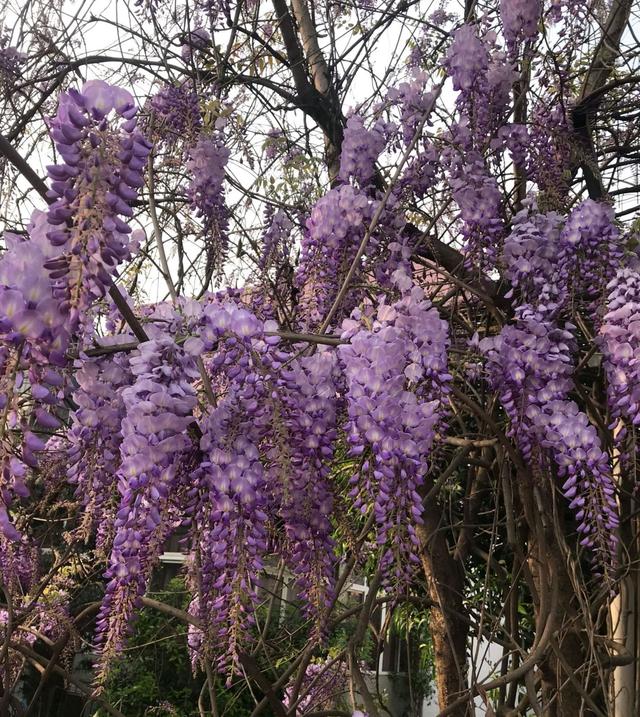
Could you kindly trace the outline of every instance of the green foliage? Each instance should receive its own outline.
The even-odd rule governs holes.
[[[178,619],[145,607],[140,614],[127,648],[115,664],[105,687],[105,699],[119,709],[128,717],[195,717],[199,716],[198,701],[204,682],[203,675],[193,676],[187,646],[187,626]],[[216,698],[220,714],[226,717],[245,717],[252,710],[252,700],[245,689],[227,689],[220,680],[215,686]],[[174,607],[186,609],[190,597],[181,578],[173,578],[164,591],[151,594],[154,598]],[[205,694],[204,703],[208,711],[208,698]]]
[[[193,676],[187,646],[187,627],[179,619],[150,608],[143,608],[126,649],[114,665],[105,687],[104,698],[128,717],[199,717],[198,703],[204,684],[203,674]],[[262,670],[268,675],[271,668],[283,669],[296,657],[308,637],[309,624],[296,601],[282,603],[279,595],[270,611],[269,599],[265,599],[257,611],[257,628],[262,632],[273,661],[257,658]],[[392,631],[409,639],[412,646],[410,663],[412,694],[416,697],[431,694],[433,679],[433,651],[427,628],[427,613],[411,605],[403,605],[394,611]],[[218,711],[221,717],[246,717],[254,708],[253,698],[244,680],[239,679],[228,688],[221,677],[214,686]],[[334,658],[343,651],[356,629],[359,613],[355,612],[333,631],[321,653]],[[190,599],[182,578],[173,578],[163,591],[151,593],[151,597],[185,611]],[[357,659],[374,670],[377,659],[376,640],[369,630],[358,648]],[[359,602],[357,593],[345,593],[340,599],[340,612],[355,608]],[[209,700],[206,691],[201,698],[205,711],[209,713]],[[100,709],[96,714],[105,717],[105,713]],[[264,629],[268,615],[270,622]],[[266,717],[272,713],[267,708]]]
[[[177,620],[157,611],[145,608],[141,612],[127,648],[112,670],[105,689],[105,698],[129,717],[146,717],[152,715],[176,715],[180,717],[190,717],[198,714],[197,702],[202,682],[192,676],[187,647],[186,626]],[[169,583],[166,591],[154,596],[175,607],[183,609],[188,603],[188,595],[181,580],[177,578]]]
[[[391,630],[405,638],[408,645],[415,646],[415,651],[409,650],[410,664],[409,677],[412,681],[413,691],[419,698],[423,696],[427,698],[431,697],[435,680],[435,658],[433,644],[428,627],[428,612],[424,609],[410,603],[404,603],[396,608],[393,613]]]

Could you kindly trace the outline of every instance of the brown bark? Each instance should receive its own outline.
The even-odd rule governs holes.
[[[545,550],[547,565],[544,578],[548,581],[547,589],[551,590],[551,580],[556,582],[558,596],[556,620],[562,627],[540,665],[542,680],[543,714],[547,717],[576,717],[587,714],[580,687],[582,681],[581,672],[585,665],[586,656],[580,633],[581,617],[575,606],[573,587],[557,548],[552,545]]]
[[[309,71],[314,88],[324,99],[329,109],[328,115],[332,120],[330,125],[324,128],[325,144],[325,158],[331,184],[337,179],[339,173],[343,118],[338,97],[331,79],[329,69],[319,44],[317,29],[310,15],[306,0],[292,0],[292,9],[299,31],[307,61]]]
[[[421,544],[420,558],[427,585],[428,594],[433,606],[430,610],[429,627],[434,649],[436,684],[439,706],[442,711],[450,706],[467,691],[467,624],[463,612],[464,573],[462,564],[451,555],[445,533],[441,528],[440,523],[443,513],[436,501],[430,501],[423,511],[424,524],[416,527]],[[469,703],[461,703],[450,714],[456,717],[467,717],[472,714]]]
[[[614,479],[619,488],[618,503],[620,517],[619,540],[622,547],[620,558],[622,564],[626,567],[625,574],[621,577],[617,595],[611,602],[609,610],[610,636],[626,653],[630,659],[627,663],[617,665],[611,674],[610,695],[611,713],[617,717],[624,717],[628,714],[640,714],[640,614],[638,608],[638,603],[640,596],[640,537],[637,494],[635,490],[635,475],[626,470],[622,470],[621,454],[616,450],[614,454]],[[623,424],[619,424],[614,433],[618,435]],[[632,455],[635,447],[631,445],[627,449]]]
[[[309,14],[308,7],[304,0],[294,0],[292,16],[285,0],[272,0],[277,16],[297,94],[297,105],[315,121],[322,130],[325,138],[325,160],[331,182],[336,179],[339,168],[340,151],[343,138],[343,117],[338,96],[330,77],[327,64],[318,42],[317,31]]]
[[[549,621],[555,626],[554,636],[538,663],[541,679],[541,698],[540,713],[546,717],[578,717],[591,714],[583,696],[584,671],[587,665],[587,654],[580,634],[586,634],[586,626],[576,598],[574,586],[568,570],[566,546],[560,543],[563,526],[553,523],[559,517],[550,477],[537,474],[535,478],[522,476],[519,482],[521,498],[523,502],[529,531],[529,567],[536,594],[533,601],[537,636],[542,632]]]

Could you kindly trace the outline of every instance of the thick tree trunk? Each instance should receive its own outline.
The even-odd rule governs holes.
[[[635,489],[635,475],[631,475],[625,470],[621,470],[622,463],[620,453],[616,450],[614,454],[614,479],[619,488],[618,503],[620,517],[619,540],[622,547],[621,562],[628,566],[626,575],[620,579],[618,594],[611,600],[609,611],[609,627],[611,639],[629,655],[635,659],[626,664],[620,664],[614,668],[611,675],[610,696],[611,710],[613,717],[624,717],[638,714],[640,709],[640,614],[639,610],[640,590],[640,572],[638,561],[640,555],[637,511],[638,505]],[[615,431],[616,438],[623,424],[619,424]],[[630,446],[627,450],[633,455],[634,446]]]
[[[633,574],[621,581],[619,594],[612,601],[610,609],[611,637],[617,643],[624,646],[630,654],[635,655],[638,650],[636,635],[638,619],[636,605],[638,597],[637,574],[634,570]],[[635,661],[628,664],[617,666],[612,673],[611,696],[612,712],[615,717],[624,717],[637,714],[636,707],[636,697],[637,665]]]
[[[424,508],[423,515],[424,524],[416,527],[421,544],[421,562],[426,580],[429,597],[434,606],[430,609],[429,627],[434,649],[437,694],[440,710],[448,707],[467,691],[467,639],[468,625],[463,613],[463,599],[464,575],[461,563],[453,558],[446,540],[445,532],[441,530],[442,511],[435,501]],[[469,704],[462,704],[450,714],[456,717],[469,717],[472,713]]]
[[[580,717],[593,714],[586,706],[583,696],[584,670],[587,669],[585,646],[581,639],[586,627],[577,603],[574,586],[567,568],[567,548],[558,542],[563,526],[554,524],[554,519],[559,517],[559,508],[554,503],[553,487],[548,476],[537,475],[535,479],[535,489],[532,481],[524,476],[520,482],[520,493],[529,529],[529,567],[535,591],[534,604],[537,639],[550,621],[554,628],[553,635],[538,663],[541,680],[541,700],[537,712],[545,717]],[[538,699],[535,694],[530,694],[530,700]]]
[[[562,560],[559,545],[550,545],[547,551],[548,569],[546,577],[549,591],[553,580],[556,584],[558,599],[555,618],[559,627],[557,635],[540,666],[542,676],[543,714],[547,717],[578,717],[593,713],[587,710],[580,689],[582,681],[581,672],[585,667],[585,650],[580,636],[583,623],[574,603],[574,592],[572,584]]]

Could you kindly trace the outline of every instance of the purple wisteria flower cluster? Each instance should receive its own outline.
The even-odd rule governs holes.
[[[296,277],[296,285],[300,288],[299,315],[301,324],[309,328],[317,327],[328,313],[340,287],[342,279],[348,271],[374,212],[375,204],[366,194],[349,185],[342,185],[331,190],[316,203],[307,222],[306,232],[303,238],[301,257]]]
[[[367,129],[361,116],[354,114],[348,120],[344,132],[344,138],[341,150],[339,178],[344,181],[355,180],[361,188],[370,184],[374,177],[376,161],[386,146],[386,135],[384,123],[379,120],[371,129]]]
[[[620,269],[608,285],[607,310],[600,327],[599,342],[602,349],[607,380],[608,403],[614,423],[621,418],[623,422],[616,437],[619,442],[625,437],[629,428],[640,425],[640,275],[636,268],[626,267]]]
[[[59,253],[50,243],[46,235],[53,227],[48,224],[44,213],[37,210],[33,214],[28,230],[28,238],[6,232],[4,236],[7,249],[0,260],[0,282],[3,310],[0,325],[0,330],[6,337],[6,343],[16,346],[24,342],[28,344],[30,351],[36,351],[42,360],[60,367],[65,365],[64,353],[67,347],[69,338],[66,315],[54,297],[52,286],[45,264]]]
[[[587,0],[551,0],[550,14],[550,18],[557,22],[568,16],[573,16],[579,20],[586,17],[589,13]]]
[[[225,170],[230,154],[229,149],[223,144],[221,136],[208,134],[201,134],[196,142],[190,147],[187,168],[191,174],[191,179],[187,189],[192,208],[203,221],[206,250],[206,264],[207,276],[221,271],[228,249],[228,236],[229,214],[226,204],[224,186]]]
[[[566,220],[555,212],[538,213],[533,202],[514,217],[512,229],[504,244],[503,257],[506,267],[506,275],[520,294],[523,301],[535,303],[538,311],[554,316],[565,309],[569,300],[595,308],[605,293],[605,288],[624,259],[620,234],[615,224],[613,209],[607,204],[587,199],[575,207]]]
[[[464,24],[454,32],[452,41],[446,60],[446,67],[452,80],[454,90],[464,93],[483,89],[483,81],[487,74],[489,65],[489,55],[486,47],[478,35],[474,26],[470,24]]]
[[[3,582],[4,589],[13,596],[19,596],[26,593],[32,588],[40,574],[39,553],[35,545],[26,536],[22,536],[17,539],[11,535],[7,535],[4,526],[0,526],[0,576]]]
[[[501,195],[495,178],[489,174],[481,154],[473,150],[463,154],[454,150],[443,152],[442,159],[448,174],[448,181],[455,201],[460,209],[461,233],[464,243],[465,262],[470,266],[474,265],[489,270],[496,265],[498,255],[505,230],[501,206]]]
[[[27,56],[17,48],[9,44],[10,38],[8,34],[5,34],[0,37],[0,87],[5,95],[8,97],[16,82],[19,78],[24,64],[26,62]]]
[[[588,416],[572,401],[564,400],[545,403],[538,412],[534,406],[529,409],[530,420],[538,432],[541,448],[549,450],[556,464],[558,477],[562,482],[561,488],[576,521],[581,545],[592,550],[600,568],[607,572],[614,568],[617,561],[617,530],[619,523],[615,492],[608,456],[602,447],[596,428],[590,424]]]
[[[262,236],[260,244],[262,252],[258,260],[258,266],[263,271],[267,271],[274,266],[277,270],[288,261],[289,252],[290,236],[294,226],[292,221],[282,209],[274,211],[269,206],[266,211],[267,226]]]
[[[35,212],[30,226],[31,238],[8,233],[4,237],[7,249],[0,258],[0,300],[2,308],[0,323],[0,531],[7,541],[21,541],[21,534],[10,519],[10,510],[13,503],[29,496],[27,481],[30,470],[38,466],[38,455],[46,446],[42,435],[58,428],[62,424],[55,412],[55,407],[64,396],[63,389],[64,379],[60,369],[66,365],[65,354],[68,344],[66,319],[53,295],[50,279],[44,265],[55,251],[44,235],[46,222],[42,212]],[[9,573],[3,577],[5,582],[10,582],[11,578]],[[25,390],[28,386],[30,395]]]
[[[228,231],[230,214],[225,199],[225,171],[231,153],[224,143],[223,133],[216,123],[214,130],[204,126],[196,85],[187,80],[177,84],[165,85],[151,97],[147,104],[150,135],[157,147],[164,147],[169,155],[179,149],[187,157],[186,166],[189,178],[186,190],[190,206],[201,221],[205,247],[207,285],[212,276],[221,274],[227,255],[229,243]],[[196,46],[205,46],[210,35],[201,29],[189,34]]]
[[[533,40],[537,37],[539,31],[538,26],[542,16],[543,4],[541,0],[500,0],[500,15],[502,22],[503,30],[509,49],[512,54],[518,53],[520,43]]]
[[[505,230],[500,191],[496,179],[489,171],[484,151],[498,143],[509,146],[507,122],[510,111],[510,95],[513,83],[517,76],[509,60],[496,44],[495,36],[481,26],[465,24],[456,30],[444,64],[458,93],[456,101],[460,119],[451,126],[448,135],[449,142],[442,154],[454,200],[460,208],[461,231],[467,265],[490,271],[495,268]],[[524,153],[519,141],[517,155]],[[522,141],[522,131],[515,130]]]
[[[576,354],[575,325],[560,323],[570,304],[595,308],[601,301],[606,285],[622,262],[622,246],[611,206],[588,199],[576,206],[565,221],[556,213],[539,214],[532,203],[515,217],[512,231],[505,241],[504,256],[507,276],[524,302],[516,310],[515,324],[504,327],[498,337],[481,340],[480,347],[487,357],[490,383],[498,392],[511,423],[511,432],[516,438],[525,458],[535,466],[548,470],[552,460],[559,478],[564,479],[562,488],[576,519],[581,545],[590,548],[606,571],[615,564],[617,513],[610,465],[597,431],[588,418],[568,396],[573,388],[572,355]],[[633,280],[634,272],[621,270],[609,286],[610,296],[609,311],[601,328],[600,341],[605,351],[605,366],[609,383],[608,392],[613,418],[620,417],[627,405],[629,373],[633,352],[627,340],[628,329],[620,325],[621,312],[627,317],[633,314],[633,298],[637,289]]]
[[[422,498],[419,493],[429,466],[429,458],[436,432],[443,425],[444,403],[451,377],[447,370],[448,327],[417,286],[390,306],[382,300],[374,315],[368,316],[357,309],[343,324],[342,338],[350,340],[347,345],[339,347],[340,359],[344,366],[348,412],[347,436],[352,456],[361,456],[361,464],[351,480],[354,506],[365,514],[373,510],[377,525],[377,541],[383,552],[382,565],[388,572],[387,583],[403,583],[411,577],[417,558],[413,547],[419,543],[414,526],[422,521]]]
[[[200,456],[180,510],[190,526],[189,579],[193,594],[190,610],[204,626],[190,630],[189,642],[194,665],[212,658],[222,672],[237,669],[239,648],[250,640],[264,555],[274,551],[282,557],[291,570],[306,612],[321,633],[327,607],[333,596],[335,556],[330,517],[333,505],[330,468],[337,431],[337,359],[334,352],[320,352],[312,356],[295,358],[280,348],[278,336],[269,336],[276,324],[262,321],[238,303],[223,297],[211,300],[201,312],[197,338],[189,339],[191,349],[204,356],[204,363],[218,399],[201,420]]]
[[[104,294],[120,261],[128,257],[131,229],[121,216],[132,216],[131,204],[143,182],[141,170],[150,146],[135,128],[136,109],[130,93],[97,80],[85,83],[82,92],[74,90],[61,94],[57,114],[50,122],[50,132],[63,163],[48,167],[51,183],[48,195],[51,203],[46,213],[35,211],[28,229],[28,239],[23,240],[17,235],[5,234],[7,249],[0,262],[0,287],[4,311],[0,326],[4,341],[0,354],[0,383],[6,384],[0,398],[4,419],[1,427],[0,528],[7,539],[18,540],[19,536],[8,515],[12,500],[28,496],[26,481],[29,469],[38,466],[38,454],[46,447],[43,435],[61,427],[54,408],[64,397],[64,377],[60,370],[67,366],[66,352],[72,335],[91,320],[90,306]],[[19,398],[24,381],[30,386],[31,404],[27,411]],[[113,112],[123,120],[119,128],[114,130],[109,118]],[[22,446],[14,445],[18,427],[22,429]]]
[[[451,78],[454,89],[458,91],[456,103],[461,119],[452,127],[451,134],[455,143],[468,149],[482,150],[490,145],[491,140],[505,124],[511,109],[510,105],[512,86],[518,76],[511,61],[497,43],[495,33],[481,24],[473,25],[465,24],[455,31],[444,65]]]
[[[424,142],[419,148],[418,153],[409,160],[398,182],[397,195],[409,201],[418,201],[426,196],[428,190],[435,186],[440,177],[442,165],[440,153],[432,142]]]
[[[77,361],[78,369],[75,374],[77,386],[71,397],[78,408],[72,412],[68,452],[69,464],[67,477],[76,487],[76,494],[84,506],[84,514],[77,535],[85,541],[96,531],[96,550],[109,552],[114,537],[115,517],[118,507],[118,494],[115,476],[120,464],[120,449],[122,441],[122,424],[126,411],[122,390],[132,384],[133,376],[127,355],[115,355]],[[102,345],[108,345],[109,341],[102,339]]]
[[[433,110],[438,93],[434,88],[427,89],[429,79],[427,74],[421,71],[415,71],[406,81],[402,82],[396,87],[390,88],[388,95],[389,101],[400,108],[400,125],[404,144],[409,145],[420,128],[428,124],[430,115]],[[391,133],[393,126],[387,127],[387,132]]]
[[[286,537],[284,547],[285,559],[294,577],[299,595],[304,601],[306,612],[317,624],[322,632],[327,610],[334,597],[335,567],[335,546],[332,536],[333,528],[331,518],[334,503],[330,472],[337,432],[337,416],[338,368],[335,352],[321,351],[312,356],[302,358],[281,372],[283,388],[280,413],[286,432],[286,466],[278,455],[281,446],[274,446],[273,469],[280,477],[278,492],[279,512],[284,522]]]
[[[48,167],[51,185],[48,195],[51,201],[47,214],[47,221],[52,227],[47,236],[52,245],[58,249],[57,255],[46,262],[61,309],[69,316],[69,328],[74,331],[87,317],[87,312],[94,301],[104,295],[119,263],[130,256],[130,239],[131,229],[125,220],[133,215],[131,204],[137,199],[139,188],[143,186],[143,172],[151,145],[136,128],[136,108],[131,95],[126,91],[99,80],[86,82],[81,92],[72,89],[60,96],[57,114],[50,122],[50,132],[62,162]],[[118,127],[109,117],[113,114],[122,120]]]
[[[120,447],[121,462],[117,474],[117,486],[120,498],[114,526],[115,535],[106,575],[108,582],[98,621],[98,631],[103,643],[102,664],[121,648],[129,629],[134,610],[145,591],[152,567],[171,528],[170,511],[180,476],[179,463],[192,443],[185,430],[191,422],[196,399],[193,383],[198,374],[193,353],[197,353],[200,346],[187,343],[182,349],[171,337],[143,342],[129,360],[130,369],[134,379],[131,385],[121,389],[125,415],[121,423],[122,441]]]
[[[436,182],[441,163],[440,154],[431,140],[425,136],[424,128],[430,124],[429,118],[434,108],[438,93],[435,89],[427,90],[428,78],[426,73],[417,70],[408,80],[389,90],[388,97],[390,103],[400,108],[400,124],[402,131],[402,138],[405,145],[410,145],[419,127],[423,127],[415,143],[415,153],[408,159],[395,191],[396,195],[416,200],[421,199]],[[393,137],[393,125],[389,125],[386,132]]]
[[[211,34],[203,27],[197,27],[185,34],[181,48],[181,56],[185,62],[190,62],[202,52],[211,46]]]
[[[506,266],[505,274],[514,289],[518,291],[522,302],[526,304],[535,304],[538,312],[548,315],[554,315],[565,306],[567,299],[569,263],[565,245],[559,239],[565,219],[557,212],[540,213],[533,202],[513,217],[511,231],[505,240],[503,250],[503,260]]]
[[[527,174],[538,186],[541,192],[555,205],[561,206],[565,204],[570,184],[570,173],[567,169],[573,150],[571,135],[572,129],[567,110],[563,102],[558,101],[550,106],[540,103],[532,109],[530,124],[528,129]]]
[[[149,122],[151,126],[150,136],[156,145],[165,145],[168,150],[174,149],[178,145],[189,144],[194,141],[202,125],[198,94],[184,82],[179,85],[165,85],[152,96],[148,103],[148,109],[150,116]]]
[[[618,523],[613,484],[608,458],[602,447],[597,431],[588,418],[568,396],[573,387],[571,357],[575,350],[575,343],[571,331],[574,327],[568,324],[562,329],[524,305],[519,310],[515,326],[506,326],[498,337],[480,341],[480,348],[487,356],[490,382],[499,393],[501,402],[511,421],[511,429],[526,460],[536,467],[549,472],[552,461],[562,482],[562,490],[574,515],[583,546],[592,548],[600,566],[607,571],[616,563],[616,542],[615,529]]]
[[[203,423],[200,445],[204,458],[197,473],[197,482],[193,491],[195,504],[193,521],[195,533],[193,560],[199,563],[197,580],[194,584],[195,598],[190,607],[207,627],[192,636],[191,646],[197,653],[197,659],[216,659],[221,671],[237,667],[239,647],[250,639],[249,632],[257,599],[256,587],[267,548],[267,489],[265,472],[260,459],[260,445],[267,433],[270,419],[269,386],[262,369],[269,360],[269,343],[261,341],[265,325],[247,310],[230,302],[223,304],[215,302],[204,308],[200,341],[205,349],[217,348],[209,367],[212,376],[225,378],[216,385],[224,388],[224,396],[211,411]]]
[[[603,297],[606,285],[612,279],[621,263],[623,256],[620,233],[615,223],[615,215],[613,207],[605,203],[587,199],[575,207],[569,216],[561,234],[560,243],[566,245],[566,254],[573,253],[571,264],[573,284],[572,289],[574,299],[593,302]]]
[[[480,343],[480,350],[486,355],[489,380],[499,393],[501,402],[511,421],[511,434],[515,436],[525,459],[530,460],[537,443],[532,426],[530,413],[533,408],[540,409],[550,401],[560,401],[567,398],[572,388],[573,358],[576,346],[572,331],[575,327],[568,323],[561,327],[531,306],[523,305],[518,310],[515,323],[504,327],[497,337],[483,339]]]
[[[253,611],[257,601],[256,587],[267,548],[266,484],[263,466],[260,461],[259,446],[264,430],[260,425],[259,400],[264,398],[255,385],[255,374],[247,373],[246,382],[235,381],[238,388],[229,392],[207,419],[201,445],[205,458],[201,465],[198,481],[200,503],[195,518],[198,539],[195,558],[200,560],[200,575],[197,593],[197,614],[207,625],[202,640],[203,651],[199,659],[217,658],[218,669],[223,672],[236,667],[240,648],[251,640],[249,629],[253,623]]]

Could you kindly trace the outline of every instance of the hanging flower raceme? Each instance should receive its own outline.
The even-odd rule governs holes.
[[[216,272],[220,272],[227,255],[229,241],[228,236],[229,212],[226,205],[224,188],[225,170],[230,154],[229,149],[224,146],[221,136],[213,135],[201,135],[194,145],[189,149],[189,159],[186,166],[191,176],[188,191],[190,202],[198,217],[202,218],[206,250],[206,270],[208,279]]]
[[[9,33],[4,33],[0,38],[0,86],[4,98],[8,98],[14,90],[16,83],[20,78],[23,71],[23,67],[27,59],[27,55],[19,50],[15,47],[9,44],[11,39]]]
[[[334,352],[320,351],[311,356],[295,361],[281,375],[279,416],[283,424],[285,446],[274,445],[272,472],[277,493],[278,513],[282,519],[286,536],[284,547],[285,561],[295,578],[299,596],[303,599],[306,612],[315,622],[320,634],[327,609],[334,596],[335,554],[331,518],[334,501],[330,477],[330,465],[337,436],[337,362]]]
[[[25,536],[14,536],[8,533],[0,521],[0,577],[6,594],[10,595],[16,600],[27,593],[32,588],[40,574],[41,565],[39,561],[40,553],[36,546]],[[2,519],[2,507],[0,503],[0,520]],[[10,529],[14,527],[9,522]]]
[[[124,353],[77,361],[78,369],[75,374],[77,386],[72,395],[73,401],[79,407],[71,414],[71,427],[69,433],[69,481],[76,485],[76,494],[85,508],[77,537],[86,540],[96,528],[96,549],[101,550],[109,549],[112,542],[118,501],[117,481],[115,477],[120,463],[120,449],[122,441],[122,424],[126,411],[122,390],[131,384],[133,377],[128,359]],[[103,338],[100,345],[108,345],[108,341]]]
[[[65,318],[53,296],[48,274],[43,265],[54,250],[41,232],[43,215],[35,211],[29,230],[32,234],[28,239],[6,232],[4,238],[7,249],[0,258],[0,531],[7,540],[19,541],[21,537],[11,518],[11,507],[29,495],[27,480],[30,469],[38,466],[38,453],[44,449],[46,435],[62,425],[54,409],[60,398],[63,381],[59,368],[65,364],[64,354],[68,343],[68,335],[64,326]],[[0,577],[7,583],[11,577],[7,574]]]
[[[194,55],[205,50],[211,46],[211,34],[203,27],[197,27],[185,34],[181,48],[181,56],[185,62],[193,61]]]
[[[151,130],[149,134],[156,141],[170,150],[179,145],[183,145],[194,141],[202,125],[198,94],[184,83],[180,85],[165,85],[154,95],[150,99],[148,103]]]
[[[282,209],[275,210],[272,205],[266,205],[264,213],[265,227],[258,245],[257,267],[259,271],[256,282],[246,286],[241,294],[243,303],[258,317],[264,320],[276,318],[282,310],[282,306],[288,304],[292,296],[293,263],[292,252],[294,245],[294,223]]]
[[[568,297],[569,265],[565,244],[560,241],[560,235],[565,220],[557,212],[539,213],[533,202],[513,217],[511,233],[505,239],[503,251],[503,259],[506,269],[506,276],[519,294],[523,304],[535,305],[538,313],[554,316],[565,307]]]
[[[439,93],[435,88],[427,89],[428,75],[421,71],[415,71],[407,81],[402,82],[396,87],[390,88],[388,95],[389,101],[400,108],[400,124],[402,131],[402,137],[405,145],[409,145],[414,139],[416,133],[428,123],[428,119],[433,110]],[[381,125],[389,135],[396,128],[392,125]]]
[[[507,277],[519,291],[524,302],[535,304],[538,312],[555,315],[565,308],[570,296],[575,301],[587,301],[594,309],[605,292],[605,286],[613,277],[622,260],[622,245],[619,231],[615,225],[613,209],[608,205],[590,200],[585,200],[573,210],[566,221],[557,212],[539,213],[533,202],[514,217],[511,234],[505,239],[503,254]]]
[[[554,21],[558,22],[564,19],[570,20],[572,16],[580,21],[586,19],[590,14],[588,0],[551,0],[549,17]],[[574,30],[577,29],[574,25]]]
[[[588,199],[573,209],[567,220],[559,241],[565,245],[564,252],[571,258],[573,295],[575,300],[587,299],[592,308],[596,308],[605,293],[605,287],[614,276],[621,264],[623,252],[619,230],[616,226],[614,209],[607,204]]]
[[[73,331],[85,321],[87,312],[96,299],[104,295],[120,262],[129,257],[131,229],[125,220],[133,215],[131,207],[143,182],[143,170],[151,145],[136,129],[136,109],[132,97],[127,91],[98,80],[86,82],[81,92],[74,90],[61,94],[57,114],[50,122],[50,132],[62,162],[47,168],[52,183],[48,195],[51,201],[46,219],[52,227],[47,236],[52,245],[57,248],[57,255],[46,262],[60,307],[69,316],[69,328]],[[122,120],[118,127],[116,117]]]
[[[571,174],[567,168],[571,166],[572,142],[572,131],[564,103],[558,101],[555,105],[548,107],[540,103],[532,108],[530,121],[526,172],[528,177],[538,185],[539,189],[544,195],[547,202],[559,208],[565,206],[571,183]]]
[[[424,142],[419,148],[416,156],[409,160],[398,182],[397,194],[410,201],[419,201],[425,197],[429,189],[435,186],[439,178],[442,164],[439,152],[431,142]]]
[[[299,315],[301,323],[308,328],[316,327],[323,321],[338,293],[341,283],[357,253],[358,247],[374,213],[375,203],[365,194],[349,185],[344,185],[331,190],[316,203],[307,222],[307,230],[303,238],[301,258],[296,277],[296,285],[300,288]]]
[[[232,21],[234,8],[236,4],[231,0],[203,0],[199,4],[205,13],[211,25],[215,27],[225,20],[230,24]],[[247,0],[246,4],[242,3],[244,8],[249,9],[255,4],[256,0]]]
[[[347,431],[352,455],[362,456],[360,468],[351,480],[355,507],[365,513],[372,509],[377,523],[377,542],[383,549],[382,567],[387,571],[387,583],[402,582],[410,578],[416,559],[414,547],[418,542],[414,525],[422,520],[422,499],[419,492],[429,467],[428,459],[438,427],[442,425],[445,398],[450,377],[447,371],[448,328],[419,288],[415,287],[392,306],[381,301],[374,316],[366,317],[358,310],[343,325],[343,339],[350,339],[347,345],[339,347],[339,355],[344,367],[349,420]],[[370,322],[371,330],[364,328]]]
[[[500,14],[505,38],[511,54],[517,55],[520,43],[535,40],[538,34],[538,27],[543,9],[541,0],[500,0]]]
[[[351,179],[355,180],[360,187],[365,187],[371,183],[374,177],[376,168],[376,161],[386,146],[385,127],[383,122],[379,121],[369,130],[365,127],[363,118],[355,113],[348,120],[344,132],[344,138],[341,149],[339,178],[345,182]]]
[[[576,348],[572,333],[573,326],[567,323],[562,329],[546,316],[527,306],[518,308],[515,325],[504,327],[498,337],[483,339],[479,348],[487,355],[490,383],[499,394],[501,402],[510,420],[510,434],[515,437],[525,459],[538,468],[546,469],[551,461],[555,464],[559,478],[563,479],[562,490],[574,513],[583,546],[593,549],[599,565],[607,571],[615,564],[615,528],[617,520],[613,486],[607,455],[602,449],[597,431],[589,422],[588,417],[567,397],[573,386],[571,357]]]
[[[200,659],[216,659],[219,671],[224,672],[237,668],[239,650],[251,640],[250,629],[254,622],[253,613],[257,604],[257,588],[263,557],[267,550],[266,484],[258,448],[263,432],[252,424],[251,418],[260,410],[255,399],[246,397],[256,389],[248,382],[243,390],[230,392],[208,418],[201,444],[206,459],[201,465],[198,486],[203,496],[202,505],[196,514],[195,525],[197,539],[194,560],[199,560],[199,568],[197,614],[206,624]]]
[[[592,550],[598,567],[611,577],[610,570],[616,566],[617,532],[619,522],[613,482],[607,454],[603,451],[596,428],[590,424],[588,417],[572,400],[550,401],[540,408],[534,407],[529,408],[529,417],[537,432],[541,447],[548,450],[556,464],[558,476],[562,483],[561,489],[574,514],[581,545]]]
[[[202,320],[201,340],[206,351],[217,350],[208,366],[214,378],[219,375],[218,385],[225,385],[225,394],[203,422],[200,446],[205,458],[198,471],[194,494],[192,565],[197,573],[191,577],[195,598],[190,608],[205,626],[191,642],[191,647],[200,651],[199,660],[215,659],[221,672],[237,668],[240,645],[246,646],[257,600],[256,590],[264,556],[267,549],[267,492],[264,469],[260,460],[259,447],[266,434],[270,418],[268,385],[262,373],[263,361],[268,344],[261,340],[265,326],[246,310],[236,305],[213,303],[205,308]]]
[[[449,150],[442,155],[447,168],[454,201],[458,204],[460,211],[461,231],[464,241],[464,251],[466,264],[488,270],[495,268],[505,230],[504,221],[502,217],[501,196],[497,182],[489,172],[481,154],[475,151],[460,153],[455,150]]]
[[[32,215],[28,230],[28,238],[5,232],[4,238],[7,249],[0,261],[0,299],[2,307],[0,318],[0,333],[6,337],[3,343],[14,346],[23,345],[22,355],[26,344],[30,355],[34,352],[39,363],[49,363],[62,368],[66,362],[64,355],[68,345],[67,317],[54,297],[51,280],[44,265],[59,253],[50,243],[45,235],[55,227],[48,223],[44,213],[36,210]]]
[[[436,89],[427,90],[427,75],[423,72],[418,71],[408,80],[389,90],[388,97],[391,104],[400,107],[400,122],[404,144],[408,145],[413,141],[418,130],[429,124],[428,118],[432,111],[439,93]],[[415,151],[408,160],[397,185],[396,194],[405,196],[409,201],[421,199],[435,183],[441,164],[439,154],[433,143],[424,136],[419,136],[415,144]],[[391,136],[395,125],[386,125],[387,134]]]
[[[293,229],[293,223],[281,208],[274,212],[269,204],[265,212],[267,221],[267,225],[261,239],[261,252],[258,262],[259,268],[264,272],[274,267],[277,274],[279,268],[288,261],[289,255],[290,236]]]
[[[485,157],[487,151],[505,147],[515,149],[516,160],[523,162],[525,134],[521,126],[506,124],[511,111],[510,102],[512,84],[518,76],[510,60],[496,45],[494,34],[486,30],[479,36],[483,26],[465,24],[456,31],[444,65],[459,93],[456,102],[461,117],[449,130],[449,146],[442,154],[454,200],[459,206],[466,264],[487,271],[495,270],[505,232],[500,189],[495,178],[489,171]]]
[[[607,311],[600,327],[599,342],[602,349],[607,380],[607,394],[609,410],[614,421],[622,418],[623,424],[616,436],[618,441],[622,441],[630,427],[640,426],[640,275],[636,269],[627,267],[619,270],[614,278],[608,285]]]
[[[117,476],[120,500],[115,520],[113,546],[106,575],[109,580],[97,624],[99,637],[103,647],[102,664],[104,668],[109,658],[122,647],[140,598],[144,594],[152,568],[173,525],[168,518],[181,474],[179,465],[191,443],[185,429],[193,420],[191,415],[196,404],[195,392],[191,384],[198,375],[193,354],[199,353],[200,345],[189,340],[182,349],[170,338],[158,338],[141,344],[129,361],[134,379],[132,385],[121,390],[126,415],[122,422],[121,464]]]
[[[511,60],[496,43],[495,34],[481,25],[464,25],[454,32],[454,38],[444,65],[452,80],[454,89],[458,91],[456,105],[460,114],[460,120],[452,129],[451,134],[453,142],[467,150],[485,151],[491,145],[491,141],[505,124],[510,113],[512,85],[518,76]]]
[[[575,350],[575,341],[571,332],[575,327],[568,323],[562,328],[532,307],[526,305],[518,308],[515,323],[504,327],[498,336],[484,339],[480,343],[480,349],[486,356],[490,383],[499,394],[501,402],[511,422],[510,432],[516,439],[525,459],[530,460],[534,448],[537,444],[529,413],[532,406],[538,409],[552,401],[560,401],[566,399],[573,385],[572,380],[573,365],[572,355]]]
[[[464,24],[453,33],[453,39],[446,58],[446,66],[452,79],[454,89],[464,93],[481,88],[483,79],[486,75],[489,64],[489,57],[486,46],[478,36],[475,27],[470,24]]]

